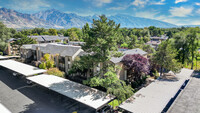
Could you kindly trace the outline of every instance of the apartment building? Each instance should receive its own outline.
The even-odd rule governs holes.
[[[56,66],[57,67],[62,71],[66,72],[67,73],[71,67],[73,62],[77,56],[78,57],[79,57],[79,53],[82,54],[81,52],[83,51],[81,48],[81,46],[66,45],[54,43],[44,43],[40,44],[35,44],[23,45],[20,49],[22,61],[23,60],[27,62],[36,61],[40,61],[42,57],[46,54],[49,54],[53,56],[54,57],[54,61]]]
[[[24,61],[28,62],[35,61],[40,61],[44,54],[51,54],[54,58],[55,64],[60,70],[65,72],[67,75],[75,59],[86,54],[81,48],[81,46],[67,45],[60,44],[54,43],[43,43],[41,44],[35,44],[23,45],[20,50],[21,52],[21,57]],[[133,49],[129,50],[128,49],[124,50],[118,50],[122,52],[123,56],[119,57],[120,58],[113,57],[110,59],[110,63],[112,63],[120,67],[122,68],[115,71],[117,71],[118,78],[122,80],[126,80],[127,78],[127,72],[122,62],[121,61],[125,55],[130,54],[139,54],[145,57],[147,57],[147,52],[144,51],[138,48],[137,49]],[[102,67],[102,63],[99,63],[95,68],[94,66],[94,70],[89,70],[92,71],[94,73],[99,72]],[[83,75],[81,75],[81,76],[86,78],[92,76],[87,73]]]

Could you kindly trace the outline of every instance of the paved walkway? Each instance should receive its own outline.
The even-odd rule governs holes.
[[[195,73],[195,74],[191,79],[188,84],[185,88],[179,95],[168,111],[168,113],[200,113],[200,73]]]

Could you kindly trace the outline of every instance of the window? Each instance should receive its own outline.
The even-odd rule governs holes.
[[[124,80],[127,80],[127,70],[124,70]]]
[[[101,71],[100,70],[100,62],[97,66],[97,72]]]
[[[69,57],[68,60],[68,65],[71,64],[71,61]]]

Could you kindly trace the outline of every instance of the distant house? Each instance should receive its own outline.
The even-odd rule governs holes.
[[[162,37],[153,36],[155,37],[150,37],[150,41],[147,42],[146,45],[149,45],[156,49],[157,48],[160,43],[161,45],[161,42],[167,40],[168,38],[168,36],[164,35],[160,36]]]
[[[58,41],[60,41],[62,44],[65,40],[66,41],[68,42],[69,38],[68,37],[60,36],[54,36],[44,35],[40,35],[38,36],[27,36],[30,38],[34,39],[39,43],[54,43]]]
[[[155,37],[150,37],[150,40],[153,41],[163,41],[168,39],[168,36],[164,35],[160,36],[162,37],[153,36]]]
[[[154,48],[157,48],[160,43],[161,45],[161,41],[151,41],[153,40],[149,41],[145,44],[148,45],[149,45]]]

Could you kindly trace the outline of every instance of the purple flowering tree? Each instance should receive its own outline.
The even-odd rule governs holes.
[[[122,62],[127,70],[128,79],[132,81],[137,81],[141,79],[143,75],[144,76],[146,75],[149,74],[150,70],[150,64],[148,59],[144,57],[139,54],[132,54],[134,55],[129,54],[129,55],[124,56],[122,60]]]

